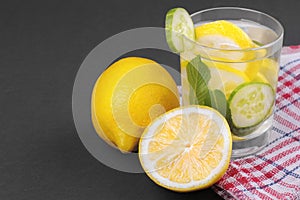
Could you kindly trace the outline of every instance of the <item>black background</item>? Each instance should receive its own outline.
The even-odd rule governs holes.
[[[0,132],[0,199],[45,199],[166,199],[220,199],[211,189],[185,194],[175,193],[156,186],[145,174],[130,174],[114,170],[103,165],[89,154],[82,144],[76,132],[72,117],[72,88],[76,73],[85,57],[94,47],[107,38],[122,31],[133,28],[150,26],[163,27],[164,23],[164,16],[168,9],[180,6],[185,7],[190,13],[207,8],[219,6],[235,6],[253,8],[267,13],[278,19],[285,26],[285,45],[294,45],[300,43],[300,27],[299,23],[300,15],[300,1],[294,0],[280,0],[274,1],[258,0],[244,1],[186,0],[182,1],[168,0],[157,0],[147,1],[137,0],[119,1],[115,0],[103,1],[99,0],[89,1],[33,1],[13,0],[9,1],[1,1],[0,6]],[[171,62],[177,63],[177,58],[170,56]]]

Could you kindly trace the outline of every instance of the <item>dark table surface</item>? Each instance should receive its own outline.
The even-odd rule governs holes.
[[[167,10],[173,7],[181,6],[187,8],[191,13],[202,9],[219,6],[233,6],[246,7],[263,11],[279,19],[285,27],[285,45],[294,45],[300,43],[300,32],[299,17],[300,1],[294,0],[262,1],[258,0],[244,1],[187,0],[183,1],[159,0],[144,1],[140,0],[120,1],[115,0],[103,1],[98,0],[90,1],[61,1],[57,0],[45,1],[32,1],[13,0],[9,1],[1,1],[0,8],[0,107],[0,123],[1,127],[0,154],[0,199],[45,199],[161,199],[221,199],[210,189],[184,194],[171,192],[157,186],[144,174],[133,174],[117,171],[102,164],[89,154],[81,142],[77,134],[72,117],[72,88],[76,73],[84,59],[94,47],[107,38],[122,31],[133,28],[149,26],[160,27],[164,26],[164,16]]]

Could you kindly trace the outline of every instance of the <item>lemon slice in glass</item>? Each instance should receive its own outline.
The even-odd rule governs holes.
[[[208,87],[212,90],[213,90],[217,89],[222,91],[225,95],[227,99],[228,99],[232,91],[241,84],[246,83],[244,82],[249,82],[250,80],[247,75],[243,72],[238,70],[235,68],[229,67],[231,66],[226,64],[215,62],[209,61],[205,59],[201,59],[209,68],[211,74],[211,78],[208,83]]]
[[[246,52],[240,51],[233,51],[235,50],[239,50],[253,48],[257,46],[252,42],[250,37],[240,28],[236,25],[228,21],[224,20],[219,20],[212,22],[206,23],[195,28],[196,37],[196,41],[200,44],[204,46],[212,48],[211,50],[207,50],[207,55],[222,61],[243,61],[253,59],[255,56],[255,54],[250,52],[244,51]],[[229,49],[231,51],[225,51]]]
[[[273,87],[274,90],[277,84],[277,81],[279,68],[279,64],[275,60],[268,58],[266,58],[262,60],[259,68],[259,72],[264,76],[268,83],[270,83]]]

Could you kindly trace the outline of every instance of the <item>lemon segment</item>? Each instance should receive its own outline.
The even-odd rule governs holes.
[[[145,130],[141,138],[139,145],[139,158],[143,168],[148,176],[156,183],[161,186],[174,191],[184,192],[206,188],[210,186],[220,179],[228,168],[230,160],[232,144],[232,140],[229,127],[225,119],[220,113],[213,109],[205,106],[188,106],[174,109],[162,115],[152,122]]]
[[[251,80],[254,82],[256,82],[269,83],[265,76],[259,72],[258,72],[256,76],[255,75],[254,79]]]
[[[252,82],[257,82],[268,83],[272,86],[274,90],[276,90],[277,80],[278,75],[279,65],[276,61],[270,58],[266,58],[261,60],[255,61],[255,64],[254,71],[250,72],[251,74],[252,72],[254,76],[251,79]],[[246,73],[249,73],[249,71],[254,69],[249,67]],[[255,73],[256,71],[256,75]]]
[[[244,72],[249,78],[251,80],[252,80],[256,77],[258,72],[259,72],[259,69],[261,64],[261,60],[257,60],[255,61],[250,62],[246,63],[243,63],[247,66]]]
[[[278,61],[277,63],[274,59],[268,58],[266,58],[261,61],[261,63],[259,69],[260,74],[265,77],[265,78],[268,82],[270,84],[273,86],[273,89],[276,89],[277,82],[278,76],[279,66]]]
[[[133,57],[128,57],[120,60],[114,63],[107,69],[103,72],[94,85],[91,102],[91,116],[94,127],[98,135],[109,144],[119,149],[123,152],[128,152],[134,150],[145,127],[154,118],[166,111],[179,106],[179,96],[176,84],[172,77],[164,68],[154,61],[145,58]]]
[[[207,23],[199,26],[195,28],[196,36],[196,38],[198,42],[207,46],[210,47],[222,49],[245,49],[254,47],[254,45],[252,41],[248,35],[240,28],[234,24],[228,21],[222,20]]]
[[[250,80],[246,74],[239,70],[235,68],[231,67],[231,65],[226,64],[218,62],[214,62],[206,60],[207,59],[202,59],[203,62],[209,67],[211,75],[212,78],[210,79],[208,83],[208,87],[212,90],[213,90],[217,89],[222,91],[225,95],[227,99],[228,99],[232,91],[241,84],[245,82],[249,82]]]
[[[237,141],[241,141],[245,140],[245,138],[237,136],[233,134],[232,133],[232,138],[233,142]]]
[[[234,61],[234,62],[250,60],[255,58],[255,53],[250,51],[233,51],[236,50],[242,50],[252,48],[256,46],[252,41],[250,37],[240,28],[236,25],[228,21],[224,20],[217,20],[219,21],[210,22],[199,26],[195,28],[196,38],[197,42],[202,45],[207,47],[214,48],[210,50],[207,50],[206,54],[211,57],[220,61]]]

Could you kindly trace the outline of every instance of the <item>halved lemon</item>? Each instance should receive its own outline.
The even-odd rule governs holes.
[[[139,158],[143,168],[148,176],[156,183],[163,187],[174,191],[185,192],[206,188],[212,185],[220,179],[228,168],[230,160],[232,145],[232,141],[230,129],[228,124],[224,117],[217,111],[209,107],[192,105],[194,106],[181,107],[174,109],[162,115],[152,122],[145,130],[141,138],[139,145]]]

